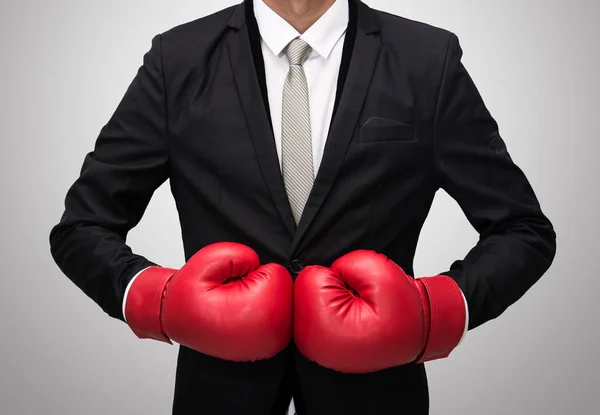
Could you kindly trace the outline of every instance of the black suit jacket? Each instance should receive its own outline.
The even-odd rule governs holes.
[[[462,64],[460,43],[454,33],[369,8],[360,1],[350,0],[350,18],[333,117],[320,168],[299,225],[295,226],[280,172],[269,115],[259,36],[250,1],[181,25],[155,36],[138,72],[108,123],[101,129],[94,150],[85,157],[81,173],[66,195],[64,215],[50,233],[51,252],[63,272],[110,315],[120,319],[124,290],[133,275],[154,262],[132,252],[126,244],[126,235],[140,220],[155,189],[168,179],[180,218],[186,260],[205,245],[219,241],[236,241],[253,247],[263,261],[288,265],[294,277],[306,264],[330,265],[337,257],[355,249],[371,249],[385,254],[411,274],[417,239],[437,190],[443,189],[456,200],[481,239],[466,256],[440,272],[455,278],[467,298],[472,329],[496,317],[523,295],[546,271],[555,255],[555,233],[524,174],[510,159],[496,123]],[[387,405],[400,406],[403,391],[406,403],[417,413],[427,412],[427,386],[423,365],[408,365],[368,375],[345,376],[322,369],[301,358],[292,346],[267,363],[231,364],[180,347],[175,394],[174,412],[182,413],[191,408],[209,413],[282,413],[293,393],[300,413],[380,413]]]

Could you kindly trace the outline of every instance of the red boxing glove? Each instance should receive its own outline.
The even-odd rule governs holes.
[[[308,359],[328,368],[345,373],[368,373],[413,362],[421,362],[447,356],[459,343],[465,329],[466,315],[464,299],[458,285],[448,276],[439,276],[415,279],[406,274],[399,266],[382,254],[359,249],[336,260],[330,268],[315,266],[306,267],[296,279],[294,290],[294,338],[300,352]]]
[[[179,270],[157,267],[151,267],[141,273],[131,285],[126,302],[126,313],[128,324],[139,338],[152,338],[170,343],[174,341],[208,355],[231,361],[252,361],[270,358],[285,348],[291,340],[292,322],[293,281],[286,268],[277,264],[260,265],[258,256],[254,250],[242,244],[225,242],[208,245],[200,250]]]

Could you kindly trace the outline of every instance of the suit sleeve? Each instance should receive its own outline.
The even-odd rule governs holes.
[[[522,170],[513,162],[500,135],[497,123],[489,113],[475,85],[461,62],[462,50],[456,35],[450,34],[445,64],[437,103],[434,132],[434,164],[439,184],[460,206],[470,223],[480,235],[478,243],[468,253],[464,259],[455,261],[447,272],[440,273],[453,278],[466,296],[469,312],[469,329],[474,328],[498,316],[521,297],[533,286],[549,267],[554,257],[556,248],[556,234],[550,221],[542,212],[535,194]]]
[[[161,34],[152,39],[150,50],[144,55],[143,62],[110,119],[101,129],[93,150],[85,156],[79,176],[68,191],[65,200],[65,209],[59,223],[53,227],[50,233],[50,247],[53,258],[64,274],[111,316],[123,320],[122,304],[125,290],[131,278],[146,267],[157,265],[142,256],[134,254],[126,242],[127,233],[139,223],[154,191],[168,178],[168,164],[167,121],[165,91],[161,57]]]

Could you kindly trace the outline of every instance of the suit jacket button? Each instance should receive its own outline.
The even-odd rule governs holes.
[[[289,271],[295,274],[299,274],[304,268],[304,266],[301,260],[297,259],[293,259],[295,260],[292,260],[288,268],[289,268]]]

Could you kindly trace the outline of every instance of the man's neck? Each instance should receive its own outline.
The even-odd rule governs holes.
[[[303,33],[323,15],[336,0],[263,0],[265,4],[277,13],[300,33]]]

